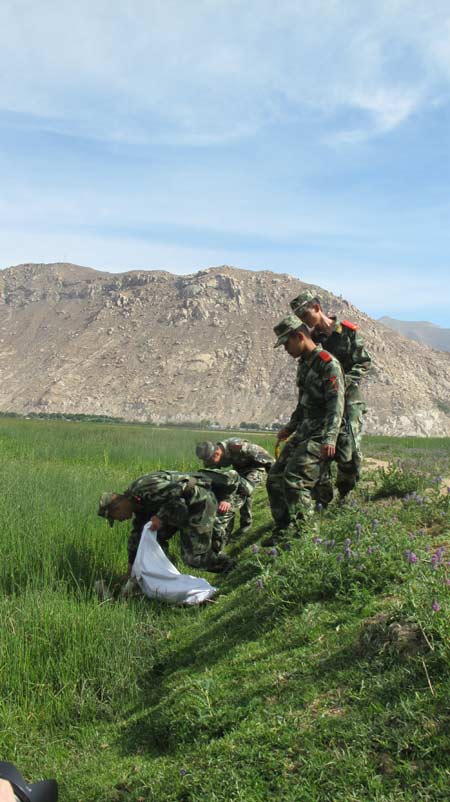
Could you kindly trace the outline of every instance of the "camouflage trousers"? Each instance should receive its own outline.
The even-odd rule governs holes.
[[[322,466],[320,458],[321,430],[316,427],[303,427],[294,434],[287,443],[278,459],[271,468],[267,480],[267,489],[272,515],[277,528],[284,529],[292,523],[298,523],[312,515],[314,510],[313,491],[320,479]]]
[[[214,522],[213,531],[213,548],[219,551],[231,538],[233,531],[236,515],[239,510],[241,510],[241,526],[242,524],[242,510],[248,498],[236,492],[230,501],[231,505],[231,509],[225,513],[217,514]]]
[[[361,452],[361,443],[363,419],[365,408],[364,403],[360,402],[348,406],[341,425],[336,445],[336,453],[334,459],[337,464],[337,471],[336,486],[341,498],[345,497],[356,485],[360,478],[362,457]],[[331,471],[331,461],[322,462],[320,478],[313,492],[314,498],[325,506],[333,499],[333,489]]]
[[[246,480],[249,490],[249,495],[244,498],[240,511],[240,527],[246,527],[251,525],[253,519],[252,506],[252,494],[255,487],[263,482],[264,476],[266,472],[265,469],[253,469],[239,474]]]

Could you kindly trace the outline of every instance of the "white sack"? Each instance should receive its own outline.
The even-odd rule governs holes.
[[[168,558],[157,541],[157,532],[151,528],[151,523],[147,523],[143,529],[135,560],[132,567],[131,576],[135,577],[142,591],[150,598],[156,598],[172,604],[197,604],[211,598],[217,590],[204,579],[185,574],[181,574]]]

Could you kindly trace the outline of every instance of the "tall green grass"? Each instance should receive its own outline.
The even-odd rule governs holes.
[[[2,419],[0,423],[0,620],[0,758],[14,760],[31,780],[53,774],[60,780],[62,801],[82,802],[265,802],[276,798],[285,802],[432,802],[446,799],[449,773],[448,696],[450,689],[450,495],[441,492],[436,476],[450,477],[450,440],[366,438],[365,452],[391,462],[391,469],[367,471],[351,504],[319,513],[287,551],[255,548],[270,520],[264,489],[255,494],[255,529],[230,547],[240,566],[226,578],[213,577],[221,592],[216,603],[196,610],[174,609],[140,598],[125,602],[100,602],[92,591],[96,578],[115,583],[126,569],[127,523],[111,528],[96,515],[98,497],[103,490],[122,490],[139,474],[162,467],[186,470],[198,467],[193,446],[200,439],[214,439],[221,434],[146,427]],[[390,624],[415,624],[423,634],[417,651],[399,652],[389,638]],[[247,435],[273,451],[274,436]]]

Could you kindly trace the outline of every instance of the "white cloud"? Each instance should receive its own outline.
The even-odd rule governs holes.
[[[450,60],[448,46],[450,11],[447,2],[385,0],[361,4],[359,0],[305,0],[301,3],[283,0],[275,5],[267,0],[200,0],[195,4],[174,0],[131,0],[126,4],[113,0],[62,0],[58,1],[4,0],[0,10],[0,108],[48,118],[47,125],[55,129],[119,141],[143,142],[158,141],[192,144],[214,144],[250,135],[279,118],[294,117],[305,104],[326,116],[329,127],[337,128],[330,118],[341,110],[352,109],[366,116],[363,125],[353,127],[367,135],[390,131],[437,94],[448,91]]]

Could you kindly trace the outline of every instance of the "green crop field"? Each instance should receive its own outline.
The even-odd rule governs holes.
[[[218,434],[138,426],[0,418],[1,524],[0,600],[0,759],[15,761],[27,778],[57,777],[62,802],[225,802],[407,802],[447,800],[450,777],[450,495],[450,439],[365,438],[365,455],[384,464],[368,461],[354,500],[343,508],[334,503],[306,527],[303,536],[284,550],[257,547],[270,519],[264,488],[256,492],[254,530],[229,548],[239,566],[226,577],[205,576],[220,589],[215,603],[197,609],[171,608],[143,598],[101,603],[92,589],[97,578],[113,584],[126,570],[127,523],[111,528],[95,514],[101,491],[123,489],[138,475],[161,467],[184,469],[199,467],[194,452],[195,441]],[[247,435],[273,452],[274,435]]]

